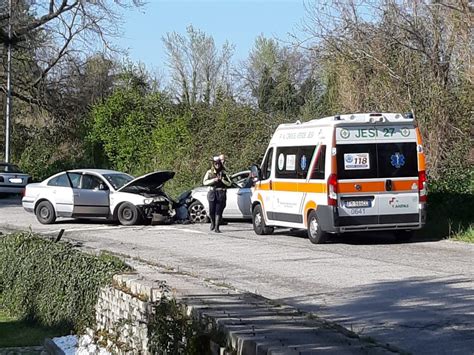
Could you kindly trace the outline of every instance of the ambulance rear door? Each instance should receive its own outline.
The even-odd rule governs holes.
[[[420,223],[418,181],[419,175],[416,130],[414,126],[378,127],[377,146],[377,156],[378,176],[384,184],[380,187],[385,191],[378,195],[379,215],[379,224],[395,224],[400,225],[407,224]]]
[[[407,223],[413,223],[418,221],[418,185],[417,148],[415,128],[411,126],[393,125],[356,125],[345,127],[336,127],[336,139],[338,191],[338,201],[339,223],[340,227],[351,226],[381,225]]]

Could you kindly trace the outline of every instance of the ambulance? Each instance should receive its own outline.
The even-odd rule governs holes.
[[[252,172],[256,178],[251,200],[254,232],[260,235],[273,233],[275,227],[306,229],[310,241],[315,244],[324,243],[331,234],[362,231],[393,231],[398,241],[409,241],[413,231],[422,228],[426,220],[427,182],[425,170],[425,157],[420,133],[411,114],[389,113],[366,113],[331,116],[303,123],[281,124],[274,132],[260,167],[252,166]]]

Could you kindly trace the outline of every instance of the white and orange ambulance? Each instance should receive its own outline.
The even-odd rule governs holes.
[[[269,144],[261,166],[251,167],[257,179],[251,199],[254,231],[258,234],[271,234],[276,226],[307,229],[310,242],[323,243],[329,234],[359,231],[393,230],[398,240],[408,240],[413,230],[419,229],[425,224],[426,216],[427,181],[425,171],[425,158],[420,133],[411,114],[385,113],[369,113],[332,116],[303,123],[283,124],[277,128]]]

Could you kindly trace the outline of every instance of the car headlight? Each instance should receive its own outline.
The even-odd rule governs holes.
[[[149,204],[153,203],[154,199],[152,198],[147,198],[145,199],[144,200],[144,204]]]

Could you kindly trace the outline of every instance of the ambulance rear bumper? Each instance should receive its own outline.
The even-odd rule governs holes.
[[[379,215],[365,216],[339,216],[337,207],[331,206],[318,206],[316,212],[321,229],[330,233],[339,233],[357,231],[393,230],[414,230],[421,229],[426,222],[426,210],[425,205],[421,205],[418,213],[412,214]]]

